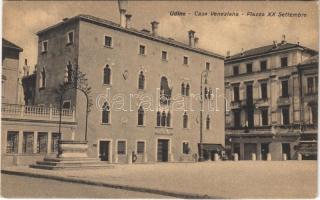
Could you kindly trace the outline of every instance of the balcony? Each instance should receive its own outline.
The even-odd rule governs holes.
[[[304,95],[304,101],[310,103],[317,103],[318,101],[318,93],[308,93]]]
[[[232,101],[230,104],[230,108],[233,109],[239,109],[245,106],[246,104],[246,100],[238,100],[236,101]]]
[[[288,97],[279,97],[277,101],[278,106],[287,106],[291,104],[291,99],[288,95]]]
[[[1,118],[4,119],[4,118],[9,119],[14,119],[35,120],[39,120],[44,121],[42,120],[53,121],[59,121],[60,117],[60,111],[59,109],[54,107],[34,106],[29,106],[13,104],[7,104],[3,103],[2,106],[1,111],[2,113]],[[61,114],[61,121],[66,122],[75,122],[75,111],[71,109],[62,109]]]
[[[255,99],[254,102],[255,106],[258,107],[266,107],[270,106],[270,103],[268,98],[263,99],[261,98],[259,99]]]

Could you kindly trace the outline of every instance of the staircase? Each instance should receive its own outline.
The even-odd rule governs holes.
[[[72,169],[76,169],[101,168],[114,168],[114,166],[109,164],[107,163],[109,162],[101,161],[96,158],[92,158],[84,157],[82,158],[46,158],[45,157],[43,161],[38,161],[34,164],[30,165],[31,168],[43,169],[52,170]]]

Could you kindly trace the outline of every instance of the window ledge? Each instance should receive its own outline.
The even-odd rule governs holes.
[[[141,54],[139,53],[138,55],[145,57],[148,55],[145,54]]]
[[[105,48],[113,49],[113,46],[110,46],[104,45]]]
[[[111,123],[101,123],[101,125],[111,125]]]
[[[65,45],[68,46],[70,46],[74,44],[74,42],[69,42]]]
[[[137,127],[140,127],[143,128],[147,126],[143,125],[137,125]]]
[[[46,87],[43,87],[39,88],[39,91],[46,89],[44,88]]]
[[[168,59],[160,59],[164,62],[167,63],[168,61]]]
[[[107,87],[112,87],[112,84],[104,84],[103,82],[102,86]]]

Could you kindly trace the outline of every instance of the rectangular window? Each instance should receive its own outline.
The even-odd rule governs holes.
[[[183,154],[189,154],[190,151],[189,144],[188,142],[183,142],[182,146],[183,150],[182,148],[183,152]]]
[[[252,73],[252,63],[248,63],[247,65],[246,63],[246,67],[247,73]]]
[[[48,41],[46,40],[47,41],[42,41],[41,46],[41,52],[44,53],[48,51]]]
[[[314,78],[312,77],[308,77],[307,80],[307,93],[309,94],[313,93],[314,89],[314,80],[313,82]]]
[[[260,71],[266,71],[267,69],[267,61],[261,61],[260,64]]]
[[[267,93],[267,83],[261,83],[261,98],[263,99],[267,99],[268,98]]]
[[[23,153],[33,153],[34,137],[34,133],[32,132],[23,132]]]
[[[262,109],[261,112],[262,124],[263,126],[267,126],[268,124],[268,109]]]
[[[233,66],[233,75],[239,75],[239,66]]]
[[[75,32],[71,31],[67,33],[67,44],[73,44],[74,40],[74,33]]]
[[[183,63],[184,65],[188,65],[189,63],[188,58],[189,57],[185,56],[183,58]]]
[[[112,37],[109,36],[105,36],[105,46],[108,47],[112,47]]]
[[[288,80],[283,80],[282,82],[281,80],[282,92],[282,97],[288,97],[289,96],[288,89]]]
[[[315,79],[315,93],[318,93],[318,76],[316,76]]]
[[[210,63],[208,62],[206,62],[206,70],[209,71],[210,71]]]
[[[51,149],[51,151],[57,153],[58,151],[58,142],[60,139],[60,134],[58,133],[52,133]]]
[[[166,51],[162,51],[162,60],[168,60],[168,55]]]
[[[240,128],[241,126],[241,114],[240,116],[241,112],[239,110],[235,110],[234,113],[234,127],[236,128]]]
[[[311,112],[312,115],[312,123],[314,124],[318,124],[318,106],[312,106],[311,109],[312,114]]]
[[[289,108],[285,107],[286,108],[282,108],[282,124],[284,125],[288,125],[290,123],[289,116]]]
[[[239,93],[239,86],[235,86],[233,87],[234,95],[234,101],[239,101],[240,100]]]
[[[144,45],[140,45],[139,48],[139,54],[142,55],[146,55],[146,47]]]
[[[117,148],[117,152],[118,154],[122,154],[122,155],[126,154],[126,141],[118,141]]]
[[[138,141],[137,144],[137,154],[144,154],[145,150],[145,142],[143,141]]]
[[[281,67],[287,67],[288,65],[288,58],[286,57],[282,57],[281,60]]]
[[[17,131],[8,131],[7,136],[7,151],[5,152],[10,153],[18,153],[18,144],[19,132]]]
[[[44,132],[40,132],[38,133],[37,144],[37,153],[47,153],[48,139],[48,133]]]
[[[62,108],[65,109],[70,109],[71,107],[71,101],[69,100],[65,100],[67,101],[63,101],[63,103]]]

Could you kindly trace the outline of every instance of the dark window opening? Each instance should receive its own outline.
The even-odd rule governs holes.
[[[145,150],[145,142],[142,141],[138,141],[137,144],[137,154],[144,154]]]
[[[145,55],[146,53],[146,47],[144,45],[140,45],[139,48],[139,54],[141,55]]]
[[[206,62],[206,70],[209,71],[210,69],[210,63],[208,62]]]
[[[105,36],[105,46],[110,47],[112,47],[112,37],[108,36]]]
[[[252,63],[248,63],[250,64],[246,64],[246,67],[247,73],[252,73]]]
[[[288,125],[290,123],[289,116],[289,108],[282,108],[282,121],[283,125]]]
[[[118,141],[117,148],[117,153],[122,155],[126,154],[126,142],[124,141]]]
[[[260,64],[260,71],[266,71],[267,69],[267,61],[261,61]]]
[[[233,87],[234,97],[234,101],[239,101],[240,100],[239,91],[239,86],[235,86]]]
[[[138,125],[140,125],[140,126],[144,124],[144,110],[142,106],[140,106],[138,110]]]
[[[239,75],[239,66],[234,66],[233,69],[233,75]]]
[[[188,142],[183,142],[183,154],[189,154],[190,151],[189,144]]]
[[[183,59],[183,63],[184,65],[188,65],[188,57],[184,56]]]
[[[287,67],[288,65],[288,58],[286,57],[282,57],[281,60],[281,67]]]
[[[105,69],[104,67],[104,74],[103,83],[106,84],[110,84],[111,80],[110,82],[111,78],[111,68],[110,70],[109,65],[106,65]]]
[[[308,94],[312,94],[314,90],[314,80],[313,82],[314,78],[312,77],[308,77],[307,80],[307,92]]]
[[[188,116],[186,112],[185,112],[183,116],[183,128],[188,128]]]
[[[167,60],[168,59],[167,54],[167,52],[166,51],[162,51],[162,60]]]
[[[288,97],[289,96],[288,89],[288,80],[283,80],[282,82],[281,80],[282,92],[282,97]]]
[[[38,133],[37,144],[37,153],[47,153],[48,141],[48,133],[44,132],[40,132]]]
[[[210,116],[208,115],[206,119],[206,129],[209,130],[210,130]]]
[[[263,109],[261,110],[262,124],[263,126],[267,126],[268,124],[268,109]]]
[[[240,128],[241,126],[241,112],[239,110],[235,110],[234,113],[234,127],[236,128]]]
[[[103,109],[102,112],[102,123],[106,124],[110,123],[110,108],[108,103],[106,102],[105,102],[102,108]]]
[[[263,99],[267,99],[268,98],[267,91],[267,83],[261,83],[261,98]]]
[[[34,137],[34,133],[32,132],[23,132],[23,153],[33,153]]]
[[[161,124],[161,114],[158,110],[157,115],[157,126],[159,127]]]
[[[7,147],[6,152],[9,153],[18,153],[19,132],[17,131],[8,131],[7,136]]]
[[[145,77],[142,71],[141,71],[139,75],[138,88],[142,90],[144,89],[145,79]]]

